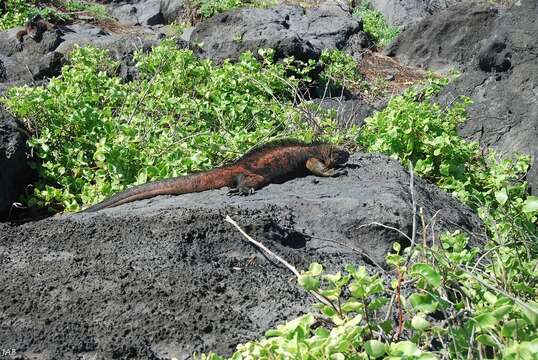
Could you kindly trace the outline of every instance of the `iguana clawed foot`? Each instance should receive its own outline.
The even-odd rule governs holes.
[[[228,191],[227,195],[230,196],[247,196],[251,195],[255,193],[255,189],[253,188],[241,188],[237,187],[239,188],[232,188]]]
[[[345,169],[335,169],[334,172],[333,177],[343,176],[347,176],[348,175],[348,171]]]

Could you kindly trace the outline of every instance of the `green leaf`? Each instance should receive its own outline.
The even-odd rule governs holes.
[[[310,291],[319,289],[320,283],[319,279],[309,275],[301,275],[298,280],[299,285],[302,287],[306,290]]]
[[[513,337],[516,333],[518,325],[516,318],[511,320],[507,321],[503,326],[501,330],[501,335],[504,337]],[[523,326],[523,322],[521,319],[519,322],[519,326]]]
[[[383,356],[386,352],[386,348],[385,344],[377,340],[367,340],[364,345],[364,349],[369,356],[374,358],[378,358]]]
[[[495,304],[497,301],[497,297],[492,293],[488,291],[487,290],[484,294],[484,298],[492,305],[496,305]]]
[[[439,304],[431,295],[427,294],[422,294],[414,293],[409,297],[409,301],[414,309],[418,312],[426,313],[426,314],[434,312],[437,308]]]
[[[522,211],[526,213],[529,213],[538,212],[538,196],[528,196],[524,203]]]
[[[336,288],[332,289],[324,289],[320,291],[320,294],[325,297],[332,301],[334,301],[338,300],[341,291],[339,288]]]
[[[497,344],[492,336],[486,334],[482,334],[477,336],[476,340],[482,344],[488,346],[496,347],[497,345]]]
[[[430,323],[425,319],[422,316],[416,315],[412,318],[411,324],[414,329],[423,331],[429,328],[430,327]]]
[[[321,264],[314,262],[315,263],[311,263],[309,267],[308,274],[314,276],[319,276],[323,271],[323,267]]]
[[[439,287],[441,284],[441,276],[435,268],[428,264],[420,263],[415,263],[411,268],[411,273],[414,275],[420,275],[431,285],[435,288]]]
[[[340,353],[335,353],[331,354],[329,359],[332,360],[344,360],[346,359],[344,354]]]
[[[364,304],[355,300],[350,300],[341,305],[342,311],[346,312],[358,312],[364,309]]]
[[[496,308],[492,313],[492,314],[497,320],[501,320],[504,316],[512,311],[512,305],[504,305]]]
[[[524,306],[520,305],[520,307],[524,316],[532,326],[537,327],[538,327],[538,304],[535,302],[529,302]]]
[[[483,331],[487,329],[494,329],[497,323],[497,319],[490,313],[489,312],[487,313],[483,313],[478,315],[474,317],[474,319],[477,323],[479,330]]]
[[[381,309],[389,300],[387,297],[383,296],[382,296],[372,300],[368,305],[368,309],[371,311],[375,311]]]
[[[391,344],[390,347],[390,353],[391,355],[411,357],[416,357],[421,355],[421,352],[413,342],[409,341],[402,341],[400,342]]]
[[[342,278],[341,272],[337,272],[337,273],[333,275],[331,274],[327,274],[323,275],[323,278],[330,282],[332,282],[334,283],[338,281]]]
[[[498,202],[502,205],[504,205],[508,199],[508,195],[506,189],[507,188],[503,188],[499,191],[495,192],[495,197]]]

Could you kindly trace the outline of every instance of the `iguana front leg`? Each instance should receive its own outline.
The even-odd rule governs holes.
[[[263,176],[251,173],[247,174],[243,174],[236,175],[236,188],[231,188],[227,195],[250,195],[254,194],[256,189],[258,189],[262,187],[266,184],[266,180]]]
[[[306,165],[307,169],[317,176],[326,177],[334,177],[342,175],[347,175],[347,170],[339,170],[332,168],[328,168],[320,159],[312,157],[307,160]]]

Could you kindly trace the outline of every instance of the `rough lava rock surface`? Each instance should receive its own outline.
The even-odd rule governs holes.
[[[88,45],[109,49],[112,55],[122,62],[122,66],[128,66],[134,50],[143,49],[148,49],[158,43],[159,33],[155,32],[148,28],[143,29],[126,27],[122,33],[115,33],[98,26],[82,23],[71,24],[55,31],[46,31],[38,41],[26,36],[21,50],[18,46],[18,42],[14,34],[21,28],[11,29],[0,33],[0,94],[13,85],[38,84],[60,74],[61,68],[66,61],[69,52],[77,45],[81,46]]]
[[[0,221],[3,221],[8,215],[12,205],[32,178],[32,171],[28,165],[27,160],[26,134],[21,130],[22,126],[6,111],[0,106]]]
[[[459,94],[471,97],[474,102],[469,109],[469,120],[460,128],[460,134],[466,138],[480,142],[481,146],[494,148],[504,156],[511,157],[516,151],[532,155],[534,159],[530,172],[527,177],[533,194],[538,194],[538,42],[538,21],[536,17],[538,13],[538,3],[534,0],[520,0],[514,2],[512,8],[501,16],[480,43],[480,50],[466,67],[463,74],[446,88],[441,95],[439,101],[444,104],[451,103]]]
[[[434,13],[465,1],[465,0],[391,0],[368,0],[372,8],[373,8],[381,12],[385,18],[390,24],[398,26],[407,26],[432,15]]]
[[[488,37],[495,29],[495,22],[503,8],[489,4],[478,2],[466,2],[438,12],[410,26],[401,33],[385,51],[387,55],[394,57],[402,64],[421,67],[439,71],[446,71],[452,68],[461,68],[480,51],[480,41]]]
[[[355,41],[352,39],[361,37],[362,23],[359,17],[353,17],[346,6],[334,1],[327,1],[318,7],[305,9],[299,6],[281,5],[267,9],[246,8],[219,14],[196,25],[190,36],[190,42],[200,56],[210,58],[219,63],[228,58],[237,59],[241,53],[249,50],[256,54],[257,50],[263,48],[271,48],[275,50],[277,60],[291,55],[300,60],[318,59],[323,49],[343,49],[349,42],[364,43],[359,39]]]
[[[93,213],[66,215],[17,226],[0,223],[0,284],[0,297],[4,299],[0,320],[0,342],[4,348],[16,348],[21,355],[37,354],[43,358],[73,358],[77,356],[115,358],[186,358],[194,351],[215,351],[230,355],[236,344],[258,337],[267,329],[306,311],[311,300],[297,285],[289,271],[265,257],[223,219],[229,214],[252,236],[302,270],[316,260],[335,272],[346,263],[381,264],[393,241],[406,242],[399,233],[381,226],[367,224],[376,221],[410,234],[412,225],[412,204],[408,173],[395,161],[380,155],[356,154],[349,159],[348,176],[333,178],[317,178],[310,176],[268,186],[249,197],[228,197],[225,189],[178,196],[163,196]],[[416,179],[415,190],[417,205],[423,208],[427,217],[440,209],[434,230],[460,229],[474,233],[481,233],[481,223],[471,211],[434,186]]]
[[[160,24],[164,24],[165,20],[164,16],[161,10],[161,6],[162,0],[113,0],[107,7],[111,15],[123,23],[131,25],[144,25],[151,26]]]

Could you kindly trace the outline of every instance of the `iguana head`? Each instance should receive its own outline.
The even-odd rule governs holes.
[[[333,160],[335,164],[336,165],[340,165],[344,164],[348,161],[350,154],[345,150],[340,148],[334,147],[332,153]]]
[[[330,145],[325,147],[325,150],[322,150],[323,156],[323,161],[327,167],[332,168],[337,165],[345,164],[348,160],[350,155],[346,150]]]

